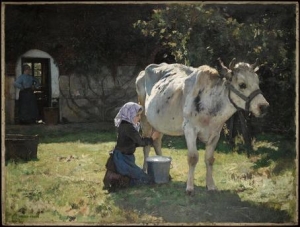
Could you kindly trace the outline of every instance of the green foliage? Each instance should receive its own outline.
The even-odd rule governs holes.
[[[158,44],[171,50],[177,62],[189,65],[196,67],[200,65],[207,64],[214,67],[219,56],[228,65],[232,58],[251,63],[259,57],[262,68],[258,73],[261,81],[261,88],[265,96],[270,103],[270,110],[266,120],[264,130],[285,131],[295,132],[295,123],[294,119],[295,113],[295,70],[296,66],[295,57],[295,41],[296,28],[295,5],[275,5],[269,4],[263,5],[259,4],[249,5],[222,5],[188,4],[171,4],[162,9],[154,10],[151,19],[147,20],[139,20],[133,25],[146,37],[150,36],[155,38]]]
[[[99,82],[99,90],[96,95],[104,103],[101,109],[109,111],[120,104],[120,97],[124,97],[119,86],[107,93],[103,91],[105,75],[100,75],[101,67],[105,65],[111,70],[111,74],[115,79],[116,73],[116,64],[120,65],[130,56],[137,56],[137,70],[149,62],[149,54],[159,47],[170,51],[175,58],[176,62],[196,67],[205,64],[212,66],[218,65],[217,58],[221,57],[226,66],[234,56],[239,61],[253,63],[256,58],[260,59],[261,66],[258,72],[261,82],[260,87],[270,106],[268,115],[259,122],[264,131],[281,132],[295,134],[296,128],[295,124],[296,70],[295,54],[296,42],[296,8],[294,4],[209,4],[197,3],[174,4],[104,4],[62,5],[58,4],[48,5],[7,5],[5,9],[5,54],[6,62],[15,62],[18,57],[29,49],[40,49],[50,54],[57,62],[60,72],[65,75],[76,72],[86,77],[91,76],[94,80]]]
[[[66,75],[75,71],[83,75],[93,75],[97,81],[105,76],[99,74],[101,67],[106,65],[112,72],[112,76],[116,77],[115,64],[122,64],[130,55],[137,56],[137,65],[144,65],[149,62],[149,54],[155,49],[161,47],[171,52],[177,62],[196,67],[205,64],[215,67],[219,56],[227,66],[234,56],[239,61],[253,63],[256,58],[260,59],[261,66],[258,72],[261,83],[260,87],[270,104],[269,113],[262,122],[264,131],[283,132],[291,135],[295,134],[296,128],[295,124],[296,70],[295,54],[296,42],[296,8],[294,4],[206,4],[200,3],[172,4],[103,4],[63,5],[59,4],[49,5],[7,5],[5,9],[5,56],[6,62],[15,62],[18,57],[29,49],[39,48],[53,56],[62,74]],[[101,94],[101,100],[108,98],[105,94]],[[107,104],[102,109],[106,109],[112,105]]]
[[[138,18],[146,18],[151,9],[150,5],[143,7],[138,5],[102,4],[64,5],[60,4],[46,5],[7,5],[5,17],[6,21],[5,31],[6,33],[6,59],[13,61],[27,50],[39,48],[49,53],[55,58],[60,69],[65,72],[72,73],[76,72],[80,74],[99,74],[101,67],[106,66],[113,69],[116,63],[120,65],[131,55],[139,55],[138,61],[142,61],[147,55],[147,51],[141,51],[141,49],[146,50],[145,43],[152,43],[146,39],[141,40],[131,25]],[[120,15],[122,15],[122,20],[120,20]]]

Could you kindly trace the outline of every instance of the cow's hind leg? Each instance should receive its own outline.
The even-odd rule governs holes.
[[[187,158],[189,167],[188,174],[187,184],[186,189],[186,193],[189,195],[194,195],[194,172],[199,159],[199,155],[196,144],[197,135],[193,128],[185,126],[184,130],[185,134],[186,144],[187,142],[188,153]]]

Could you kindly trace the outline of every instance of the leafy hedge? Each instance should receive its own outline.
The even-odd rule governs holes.
[[[254,63],[256,58],[259,58],[261,66],[258,72],[261,82],[261,89],[270,104],[270,110],[264,121],[259,123],[264,125],[264,131],[289,132],[295,132],[295,100],[296,94],[295,90],[296,68],[295,56],[296,40],[296,10],[295,5],[265,4],[230,5],[176,4],[171,4],[162,9],[155,9],[150,20],[139,20],[133,25],[146,37],[151,37],[160,45],[171,52],[176,62],[194,66],[206,64],[217,67],[217,60],[220,56],[227,66],[233,57],[240,61]]]

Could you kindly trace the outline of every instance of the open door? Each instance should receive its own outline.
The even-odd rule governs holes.
[[[40,89],[34,91],[35,94],[37,99],[39,114],[39,118],[44,121],[45,120],[44,111],[43,112],[44,107],[48,107],[51,106],[51,80],[50,63],[50,59],[46,58],[22,58],[22,65],[27,64],[31,66],[32,71],[32,75],[37,78],[40,82],[41,86]],[[23,73],[23,68],[22,71]]]

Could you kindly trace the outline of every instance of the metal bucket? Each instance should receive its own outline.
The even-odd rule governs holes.
[[[147,157],[146,162],[147,160],[147,172],[149,175],[153,177],[155,183],[159,184],[164,183],[168,183],[169,181],[169,174],[171,162],[171,157],[161,156],[154,156],[150,157]]]

